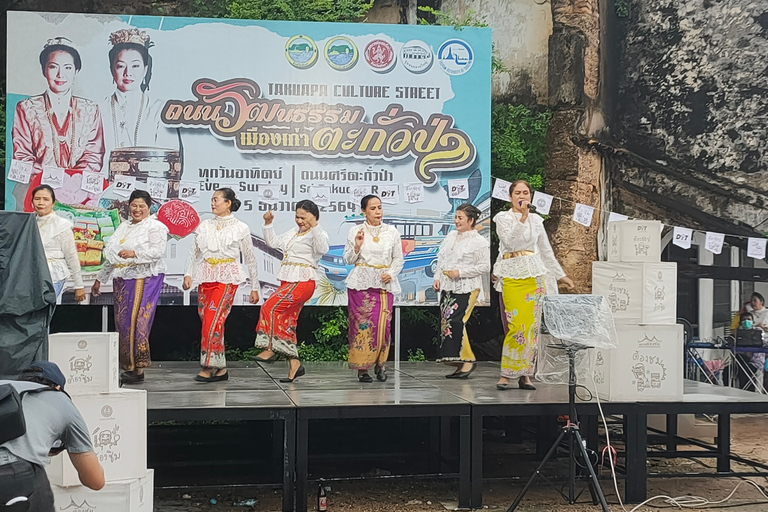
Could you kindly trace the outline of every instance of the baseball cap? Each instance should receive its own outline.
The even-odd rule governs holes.
[[[35,376],[47,379],[57,385],[63,390],[66,382],[66,378],[54,362],[40,360],[42,361],[35,361],[22,371],[22,375],[27,376]]]

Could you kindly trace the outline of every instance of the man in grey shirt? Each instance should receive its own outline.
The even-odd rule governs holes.
[[[22,395],[22,407],[26,425],[26,434],[0,445],[0,512],[54,512],[53,494],[43,466],[50,464],[50,456],[66,449],[82,484],[94,490],[104,487],[104,473],[92,446],[85,421],[64,390],[65,378],[58,367],[53,362],[37,361],[24,370],[17,381],[0,381],[0,384],[10,384],[20,393],[33,390]]]

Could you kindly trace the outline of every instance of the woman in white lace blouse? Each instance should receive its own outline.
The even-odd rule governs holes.
[[[455,367],[455,371],[445,378],[468,378],[474,369],[476,360],[466,331],[465,324],[471,315],[481,289],[483,277],[490,272],[490,243],[475,228],[475,224],[481,213],[478,208],[470,204],[463,204],[456,208],[454,223],[457,229],[447,234],[439,249],[437,271],[432,289],[440,293],[440,332],[441,342],[438,361]]]
[[[259,287],[257,263],[253,250],[250,228],[231,214],[239,209],[241,203],[231,188],[222,188],[215,191],[211,200],[211,209],[215,217],[201,222],[195,232],[195,238],[183,283],[184,290],[190,289],[194,284],[198,285],[198,311],[202,322],[200,372],[194,379],[200,382],[214,382],[228,380],[224,341],[224,324],[230,312],[238,286],[247,280],[239,262],[241,256],[248,269],[251,287],[249,302],[255,305],[259,300]]]
[[[85,294],[81,271],[73,234],[71,222],[58,216],[53,210],[53,206],[56,200],[54,190],[49,185],[42,185],[35,188],[32,193],[32,201],[36,216],[37,225],[39,230],[56,296],[61,293],[68,278],[72,277],[74,284],[74,299],[78,302],[84,300]]]
[[[375,195],[367,195],[361,199],[361,207],[365,222],[361,225],[352,226],[347,237],[343,258],[346,263],[354,265],[346,280],[348,295],[349,329],[349,368],[358,370],[359,382],[373,382],[368,372],[373,365],[377,380],[387,381],[385,363],[388,357],[390,342],[390,328],[394,299],[401,291],[397,276],[403,268],[404,261],[400,234],[396,228],[383,222],[383,210],[381,200]]]
[[[511,209],[497,214],[494,219],[499,240],[499,254],[493,269],[497,291],[502,292],[507,330],[502,349],[501,376],[497,384],[497,389],[509,389],[509,378],[517,378],[520,389],[534,390],[530,378],[535,372],[537,342],[540,322],[540,301],[545,292],[545,274],[550,273],[569,290],[574,287],[573,283],[564,273],[553,252],[543,225],[543,218],[536,214],[529,214],[533,188],[525,180],[517,180],[509,187]]]
[[[129,198],[130,220],[121,223],[107,243],[105,249],[105,262],[92,287],[92,295],[99,296],[101,283],[113,279],[113,296],[115,324],[119,334],[119,359],[123,373],[121,377],[123,384],[144,381],[144,369],[151,365],[149,338],[159,297],[162,289],[166,269],[164,260],[168,231],[166,226],[150,216],[151,198],[145,190],[134,190]]]
[[[278,236],[275,232],[273,224],[274,214],[268,210],[264,215],[265,224],[263,230],[265,240],[268,246],[282,251],[284,255],[277,277],[281,284],[277,291],[268,298],[261,308],[260,317],[257,327],[255,346],[265,349],[255,361],[269,363],[273,362],[278,352],[289,359],[289,377],[280,380],[284,382],[291,382],[306,373],[300,362],[297,347],[296,329],[299,314],[305,302],[311,299],[314,292],[318,261],[329,250],[329,236],[318,224],[320,212],[316,204],[309,200],[303,200],[296,203],[295,221],[297,226]]]

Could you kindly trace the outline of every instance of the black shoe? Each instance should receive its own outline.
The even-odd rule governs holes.
[[[527,390],[536,390],[535,386],[529,383],[524,383],[521,381],[519,381],[518,384],[520,389]]]
[[[369,383],[373,382],[373,381],[372,377],[367,373],[363,373],[365,374],[359,374],[358,376],[359,382],[364,383]]]
[[[214,374],[208,377],[206,377],[199,375],[195,376],[194,380],[198,382],[209,383],[224,381],[228,381],[229,376],[228,372],[218,376]]]
[[[498,383],[497,382],[496,387],[498,390],[505,390],[509,389],[509,384],[507,383]]]
[[[291,383],[297,378],[301,376],[305,375],[306,372],[303,366],[304,365],[300,365],[298,369],[296,371],[293,378],[287,377],[289,378],[281,378],[279,381],[283,383]]]
[[[258,363],[262,363],[271,364],[275,361],[277,356],[275,352],[270,357],[265,359],[261,358],[257,357],[259,356],[252,358]]]
[[[384,382],[386,381],[388,377],[387,376],[386,369],[383,365],[381,366],[375,366],[374,371],[376,375],[377,380]]]
[[[453,374],[449,377],[447,378],[460,379],[467,379],[472,372],[476,369],[477,365],[473,364],[472,368],[466,372],[462,372],[460,371]]]
[[[139,383],[144,381],[144,373],[140,374],[134,371],[126,371],[121,374],[120,380],[122,384],[130,384]]]

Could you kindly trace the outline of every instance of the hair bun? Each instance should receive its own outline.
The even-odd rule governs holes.
[[[231,200],[231,206],[230,211],[234,212],[238,211],[241,205],[241,201],[239,199],[235,198]]]

